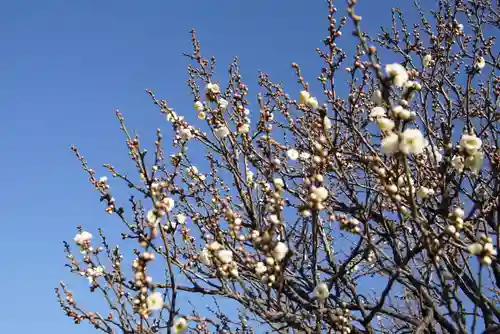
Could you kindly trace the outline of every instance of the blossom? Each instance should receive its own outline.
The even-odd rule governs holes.
[[[320,202],[322,202],[327,199],[328,195],[328,190],[324,187],[316,187],[314,185],[311,189],[310,199]]]
[[[471,156],[468,156],[465,160],[465,167],[466,167],[474,173],[479,173],[482,167],[484,160],[484,155],[483,153],[478,151]]]
[[[381,143],[382,150],[387,154],[392,154],[396,153],[399,149],[399,138],[397,134],[393,133],[391,133],[382,140]]]
[[[480,70],[484,68],[486,64],[484,57],[481,56],[477,58],[475,65],[476,68]]]
[[[212,94],[216,94],[220,92],[220,88],[218,84],[216,84],[208,83],[206,86],[206,91],[212,93]]]
[[[401,119],[406,120],[410,118],[411,116],[411,112],[403,107],[398,105],[392,109],[394,116],[395,116]]]
[[[383,117],[386,116],[386,112],[385,108],[378,106],[376,107],[374,107],[370,112],[369,116],[373,118]]]
[[[323,124],[324,128],[328,130],[331,129],[332,125],[330,118],[327,116],[326,115],[323,119]]]
[[[85,231],[81,231],[83,232],[76,234],[74,238],[74,242],[78,245],[82,245],[86,242],[90,241],[92,238],[93,237],[91,233]]]
[[[190,139],[194,136],[191,130],[192,129],[185,127],[187,128],[182,128],[179,132],[181,138],[185,140],[189,140]]]
[[[299,152],[296,150],[292,148],[288,150],[287,153],[288,158],[293,161],[297,160],[299,156]]]
[[[182,225],[186,223],[187,217],[182,213],[180,213],[176,215],[176,219],[178,223]]]
[[[330,292],[326,283],[322,282],[317,285],[314,290],[314,294],[318,299],[323,300],[327,299],[330,293]]]
[[[205,120],[206,118],[206,113],[202,111],[201,110],[198,114],[198,116],[197,116],[199,120]]]
[[[199,112],[202,112],[204,110],[204,106],[202,102],[200,101],[196,101],[194,104],[194,109]]]
[[[192,166],[187,169],[188,176],[192,178],[198,174],[198,172],[199,172],[197,167],[196,166]]]
[[[217,138],[222,139],[228,136],[230,132],[230,130],[226,127],[228,126],[221,126],[215,129],[214,130],[214,134]]]
[[[479,243],[475,243],[468,246],[468,250],[471,254],[475,255],[479,255],[482,251],[483,250],[483,246]]]
[[[453,211],[453,216],[460,218],[463,218],[465,215],[465,213],[463,209],[459,207],[456,207]]]
[[[310,154],[307,152],[301,152],[299,156],[300,159],[305,160],[309,159],[310,158]]]
[[[174,334],[182,334],[186,331],[188,327],[188,323],[186,319],[182,317],[178,319],[177,319],[174,324]]]
[[[319,104],[316,98],[312,97],[310,97],[306,102],[307,105],[312,108],[315,109],[317,108]]]
[[[406,129],[402,134],[402,140],[399,145],[399,149],[404,153],[407,154],[411,153],[415,154],[419,154],[423,152],[426,146],[426,141],[419,129]]]
[[[221,262],[226,264],[231,263],[233,259],[233,255],[232,251],[222,249],[224,250],[220,250],[217,255],[219,259]]]
[[[248,170],[247,169],[246,178],[247,183],[251,183],[253,182],[253,178],[254,174],[252,171]]]
[[[299,103],[303,104],[307,104],[306,103],[310,97],[310,93],[304,90],[305,91],[301,91],[299,97]]]
[[[392,120],[385,117],[381,117],[376,120],[376,122],[377,124],[382,131],[386,131],[388,132],[392,130],[395,126],[395,124]]]
[[[147,297],[146,301],[148,309],[152,311],[161,309],[164,305],[164,302],[162,294],[159,292],[155,292],[153,293]]]
[[[149,210],[147,214],[147,220],[150,225],[156,225],[159,221],[160,220],[158,216],[155,214],[154,210]]]
[[[429,67],[433,62],[433,60],[431,54],[426,54],[423,58],[423,65],[424,69],[425,67]]]
[[[284,259],[288,252],[288,247],[285,243],[281,242],[278,242],[272,252],[274,259],[277,259],[275,260],[280,261]]]
[[[169,212],[174,208],[175,203],[174,199],[167,197],[162,200],[162,202],[166,211]]]
[[[264,274],[267,270],[267,268],[263,262],[258,262],[255,268],[255,271],[257,275],[260,275]]]
[[[99,178],[99,182],[102,183],[106,183],[108,179],[106,176],[103,176]]]
[[[417,193],[420,198],[424,199],[435,194],[434,190],[423,186],[421,187],[420,187]]]
[[[461,136],[460,144],[459,142],[460,147],[466,150],[468,154],[472,155],[478,151],[481,147],[482,146],[482,142],[480,138],[479,138],[474,135],[469,135],[465,134]]]
[[[402,87],[408,79],[408,75],[405,68],[401,65],[397,63],[392,63],[394,64],[390,64],[386,65],[385,69],[387,74],[392,80],[392,81],[396,87]]]
[[[451,163],[452,167],[456,169],[457,171],[462,172],[465,166],[463,157],[459,155],[456,155],[452,158]]]
[[[372,92],[372,98],[371,96],[372,101],[375,105],[379,106],[383,104],[383,99],[381,91],[377,89],[378,90],[374,90],[373,94]]]
[[[207,248],[205,248],[200,252],[199,259],[204,265],[209,266],[212,264],[211,255]]]
[[[246,123],[242,124],[237,128],[238,133],[243,134],[245,134],[249,132],[250,130],[250,125]]]
[[[226,110],[228,105],[228,101],[223,98],[220,98],[218,102],[218,106],[220,107],[222,111]]]

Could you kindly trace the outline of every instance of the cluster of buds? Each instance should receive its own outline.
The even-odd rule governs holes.
[[[333,312],[334,313],[331,317],[331,318],[335,323],[334,327],[336,331],[342,334],[347,334],[351,333],[352,329],[351,326],[351,317],[350,310],[346,308],[337,307]]]
[[[455,238],[459,238],[460,234],[459,235],[459,231],[463,229],[464,225],[464,221],[463,218],[465,214],[462,208],[456,207],[453,211],[449,213],[450,224],[446,227],[446,232],[455,237]]]
[[[315,109],[317,108],[319,104],[317,99],[316,98],[311,96],[310,93],[304,90],[300,92],[299,100],[299,104],[302,104],[307,106],[310,108]]]
[[[361,230],[359,226],[361,223],[357,220],[353,218],[349,218],[342,214],[339,215],[340,226],[342,230],[345,230],[349,232],[358,234]]]
[[[327,189],[323,185],[324,178],[322,174],[317,174],[312,177],[306,177],[304,180],[305,185],[309,187],[308,192],[308,197],[307,208],[302,211],[309,209],[321,210],[325,208],[324,203],[328,198],[329,194]],[[303,216],[307,216],[308,214],[304,212]]]
[[[238,215],[234,213],[234,211],[229,208],[226,208],[222,210],[225,215],[225,217],[228,222],[228,227],[231,232],[234,236],[242,230],[242,220]],[[243,235],[241,237],[244,239]]]
[[[469,252],[473,255],[478,257],[481,264],[486,265],[491,265],[493,258],[497,256],[497,252],[494,248],[492,238],[481,234],[479,242],[472,244],[468,247]]]
[[[225,278],[232,277],[236,278],[239,277],[238,268],[236,263],[233,258],[233,252],[230,250],[224,249],[222,245],[216,241],[214,241],[206,246],[200,253],[198,256],[198,260],[207,266],[215,265],[218,273]]]
[[[250,111],[248,108],[244,108],[242,105],[238,105],[237,110],[241,113],[243,114],[243,120],[239,122],[238,123],[237,128],[237,132],[242,135],[250,132],[250,116],[249,118]]]
[[[469,135],[465,133],[461,138],[458,148],[459,154],[454,156],[451,163],[454,168],[461,173],[465,168],[475,173],[479,173],[482,167],[484,160],[484,153],[480,150],[482,145],[482,140],[473,134]]]
[[[138,258],[133,261],[132,267],[134,274],[134,285],[139,288],[139,294],[133,299],[134,312],[139,313],[142,317],[147,317],[150,315],[151,311],[150,305],[148,305],[148,298],[147,293],[148,293],[148,289],[152,284],[152,277],[147,275],[146,270],[147,263],[154,259],[154,254],[149,252],[143,252]],[[150,300],[149,304],[151,304]]]
[[[160,197],[163,191],[164,190],[168,189],[168,183],[164,181],[160,182],[155,182],[151,184],[151,193],[154,199]]]
[[[327,159],[329,155],[329,151],[327,147],[326,148],[327,143],[327,139],[324,135],[320,135],[322,136],[319,136],[318,140],[314,142],[313,146],[314,152],[312,160],[312,167],[315,168],[319,168],[323,166],[328,165],[328,163]]]
[[[106,269],[102,266],[98,266],[96,267],[90,267],[86,269],[83,273],[84,276],[86,276],[90,284],[94,284],[96,278],[104,275],[104,269]]]

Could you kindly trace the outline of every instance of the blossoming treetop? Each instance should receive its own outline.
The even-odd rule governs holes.
[[[489,1],[440,0],[437,11],[427,14],[416,4],[421,20],[410,29],[398,8],[393,10],[392,28],[372,37],[364,32],[354,1],[348,1],[347,17],[338,18],[332,0],[328,2],[328,35],[317,52],[323,64],[318,79],[322,94],[314,94],[297,64],[291,64],[300,86],[289,94],[266,74],[260,72],[256,107],[251,107],[249,91],[241,76],[237,59],[229,66],[229,82],[220,84],[215,73],[215,59],[203,58],[193,30],[188,83],[198,121],[190,124],[166,102],[147,91],[174,130],[171,156],[166,155],[163,135],[158,128],[153,152],[148,154],[138,136],[130,136],[121,112],[116,113],[139,177],[135,180],[110,164],[104,165],[113,180],[96,175],[76,147],[72,148],[109,213],[123,223],[123,240],[137,248],[130,254],[108,243],[101,229],[97,238],[80,226],[73,245],[65,244],[70,270],[89,279],[91,292],[101,293],[109,310],[106,314],[84,310],[85,299],[72,294],[64,282],[56,292],[63,311],[77,323],[89,322],[97,329],[107,333],[253,332],[342,333],[475,333],[500,323],[500,266],[497,253],[500,229],[500,133],[498,58],[493,49],[494,36],[488,36],[486,27],[495,28],[499,16]],[[351,58],[336,44],[350,24],[351,20],[357,47]],[[112,197],[112,184],[121,181],[138,194],[126,200]],[[195,165],[188,147],[194,143],[203,147],[207,162]],[[212,297],[207,308],[192,307],[184,301],[194,301],[205,296]],[[392,52],[400,61],[384,65],[386,52]],[[218,305],[225,299],[237,306],[229,312]],[[338,92],[338,85],[348,85],[349,93],[342,97]],[[343,70],[347,70],[348,83],[337,79]]]

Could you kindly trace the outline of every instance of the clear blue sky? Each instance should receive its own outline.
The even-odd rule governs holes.
[[[302,65],[309,82],[314,82],[320,66],[314,51],[326,33],[325,2],[317,0],[187,1],[49,0],[5,0],[0,2],[0,141],[2,188],[0,195],[0,222],[2,226],[0,290],[3,301],[0,305],[0,322],[3,333],[88,333],[93,331],[88,325],[76,326],[60,312],[53,290],[61,278],[68,282],[84,304],[89,296],[85,279],[77,280],[65,268],[61,240],[72,240],[76,225],[83,224],[96,235],[97,226],[103,226],[109,235],[115,221],[104,214],[103,207],[68,147],[76,144],[96,169],[107,161],[127,171],[131,166],[114,114],[116,108],[122,108],[130,128],[137,129],[145,140],[153,138],[156,127],[169,128],[144,91],[147,87],[171,103],[178,111],[192,114],[192,100],[185,84],[187,60],[180,53],[190,50],[189,29],[197,28],[204,55],[218,56],[219,78],[225,77],[227,64],[236,55],[240,57],[243,73],[254,97],[258,70],[268,71],[273,79],[285,81],[290,92],[298,91],[289,64],[294,61]],[[363,27],[373,31],[383,24],[390,25],[390,6],[406,4],[411,10],[410,1],[385,0],[381,1],[362,0],[358,12],[363,16]]]

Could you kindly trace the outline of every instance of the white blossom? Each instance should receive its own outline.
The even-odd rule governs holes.
[[[200,101],[196,101],[194,104],[194,109],[199,112],[200,112],[204,110],[204,106],[202,102]]]
[[[164,302],[162,294],[159,292],[155,292],[153,293],[147,297],[146,301],[148,309],[152,311],[162,309],[164,305]]]
[[[293,161],[297,160],[299,156],[299,152],[296,150],[292,148],[288,150],[287,153],[288,158]]]
[[[406,154],[412,153],[415,154],[419,154],[423,152],[426,146],[426,141],[419,129],[406,129],[402,134],[402,139],[399,145],[399,150]]]
[[[423,199],[428,198],[426,197],[432,196],[435,194],[434,190],[423,186],[421,187],[420,187],[417,193],[419,197],[420,197]]]
[[[375,105],[379,106],[383,104],[383,99],[381,91],[377,89],[378,90],[374,90],[373,94],[372,92],[372,98],[371,96],[372,101]]]
[[[240,134],[244,134],[249,133],[250,129],[250,125],[246,123],[244,123],[240,125],[237,129],[238,133]]]
[[[180,213],[176,215],[176,219],[178,223],[182,225],[186,223],[187,218],[185,214],[181,213]]]
[[[222,111],[226,110],[228,106],[228,101],[223,98],[220,98],[218,102],[218,106],[220,107]]]
[[[199,172],[197,167],[196,166],[192,166],[188,168],[187,171],[189,177],[194,178],[197,174],[198,176],[198,172]]]
[[[255,268],[255,271],[257,275],[261,275],[265,273],[267,271],[267,267],[266,266],[263,262],[258,262]]]
[[[403,107],[398,105],[399,106],[394,107],[392,110],[394,114],[394,116],[399,118],[405,120],[409,119],[411,116],[411,112]]]
[[[154,210],[149,210],[147,214],[147,220],[150,225],[155,225],[159,222],[160,218],[155,214]]]
[[[307,104],[306,103],[310,97],[310,93],[304,90],[305,91],[301,91],[299,97],[299,103],[303,104]]]
[[[331,129],[332,125],[331,121],[329,117],[325,116],[323,119],[323,124],[324,128],[328,130]]]
[[[211,255],[207,248],[205,248],[200,252],[199,256],[200,262],[207,266],[209,266],[212,264]]]
[[[174,208],[175,203],[174,199],[167,197],[162,200],[162,202],[166,211],[169,212]]]
[[[222,139],[228,136],[230,132],[230,130],[224,125],[219,127],[215,129],[214,130],[214,134],[217,138]]]
[[[472,155],[478,151],[481,148],[482,144],[482,140],[474,135],[463,134],[461,138],[460,143],[459,142],[460,147],[466,150],[468,154]]]
[[[103,176],[99,178],[99,182],[102,183],[106,183],[108,179],[106,176]]]
[[[319,104],[316,98],[312,97],[311,97],[307,100],[306,104],[310,107],[314,109],[316,109],[317,108]]]
[[[475,243],[468,246],[468,250],[471,254],[475,255],[479,255],[483,250],[483,246],[479,243]]]
[[[371,118],[375,118],[382,117],[386,116],[386,112],[385,108],[378,106],[376,107],[375,107],[371,110],[369,115]]]
[[[226,264],[231,263],[233,259],[233,252],[229,250],[223,250],[225,249],[218,251],[217,255],[220,261]]]
[[[90,241],[92,238],[93,237],[92,234],[86,231],[82,231],[81,233],[76,234],[74,238],[74,242],[78,245],[82,245],[86,242]]]
[[[310,158],[310,154],[307,152],[301,152],[299,156],[300,159],[304,160],[308,160]]]
[[[395,125],[394,121],[391,120],[391,119],[384,117],[378,117],[376,121],[377,124],[382,131],[384,131],[388,132],[394,129]]]
[[[284,243],[282,242],[278,242],[274,249],[272,253],[275,260],[279,262],[280,261],[284,259],[288,252],[288,246]]]
[[[399,151],[399,138],[397,134],[393,133],[391,133],[382,140],[381,143],[382,150],[387,154],[393,154]]]
[[[327,199],[328,195],[328,190],[324,187],[323,186],[317,187],[313,186],[311,189],[310,199],[320,202],[322,202]]]
[[[220,88],[218,84],[216,84],[208,83],[206,86],[206,91],[211,93],[216,94],[220,92]]]
[[[463,157],[459,155],[456,155],[452,158],[451,163],[452,167],[456,169],[457,171],[462,172],[465,166]]]
[[[402,87],[408,80],[408,75],[405,68],[401,65],[398,63],[394,63],[392,64],[387,64],[385,68],[387,75],[391,78],[393,82],[396,87]]]
[[[185,127],[187,128],[182,128],[179,132],[181,138],[185,140],[189,140],[190,139],[194,136],[191,130],[192,129]]]
[[[481,57],[478,57],[476,61],[475,66],[477,69],[481,70],[485,67],[486,63],[484,57],[480,56]]]
[[[185,333],[188,328],[188,323],[186,319],[182,317],[181,317],[174,322],[174,334],[181,334]]]
[[[476,152],[472,155],[465,158],[465,167],[466,167],[474,173],[478,174],[481,170],[482,166],[484,162],[484,155],[482,152],[478,151],[479,152]]]
[[[252,171],[248,170],[247,169],[246,178],[247,183],[251,183],[253,182],[253,178],[254,174]]]
[[[433,62],[433,60],[431,54],[426,54],[423,58],[423,67],[425,68],[430,66]]]
[[[330,293],[330,292],[326,283],[322,282],[320,283],[318,283],[314,290],[314,294],[318,299],[323,300],[327,299]]]

